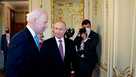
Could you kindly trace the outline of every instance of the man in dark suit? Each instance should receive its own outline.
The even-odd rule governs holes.
[[[38,10],[35,10],[31,12],[27,15],[27,23],[28,21],[26,28],[13,36],[11,39],[11,40],[8,51],[7,58],[6,76],[7,77],[39,77],[39,69],[40,71],[39,64],[39,41],[37,35],[42,32],[43,32],[46,27],[47,27],[47,23],[48,17],[46,12],[41,9],[36,9]]]
[[[96,49],[97,51],[97,46],[99,41],[99,37],[98,34],[91,30],[91,22],[87,19],[86,19],[82,21],[82,27],[84,27],[80,29],[78,35],[75,39],[74,41],[76,45],[77,51],[78,54],[80,58],[80,62],[79,67],[80,68],[79,77],[91,77],[93,71],[95,67],[97,62],[98,62],[98,57],[97,53]]]
[[[7,58],[7,51],[9,46],[10,40],[10,35],[8,27],[7,30],[6,29],[5,34],[2,35],[1,40],[1,49],[3,53],[4,57],[4,71],[5,69]]]
[[[41,58],[42,66],[41,64],[42,69],[43,77],[70,77],[71,68],[73,70],[75,70],[71,72],[77,74],[77,68],[78,70],[77,65],[78,64],[77,61],[78,61],[75,48],[73,41],[69,39],[64,38],[64,34],[66,31],[66,24],[64,22],[60,21],[56,23],[55,23],[53,27],[53,33],[54,37],[51,38],[45,41],[44,40],[43,47],[41,50]]]

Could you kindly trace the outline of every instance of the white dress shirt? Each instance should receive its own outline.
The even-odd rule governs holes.
[[[10,41],[10,33],[6,33],[6,35],[7,45],[9,45]]]
[[[57,44],[57,45],[59,49],[59,44],[60,44],[59,40],[62,40],[63,52],[64,57],[65,55],[65,43],[64,38],[59,39],[56,37],[55,37]]]
[[[31,27],[27,25],[26,28],[27,26],[27,28],[30,32],[33,37],[33,40],[36,34]]]

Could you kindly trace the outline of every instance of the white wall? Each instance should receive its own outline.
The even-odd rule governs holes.
[[[136,22],[136,1],[134,0],[91,0],[91,2],[94,2],[94,6],[96,7],[91,6],[93,9],[89,11],[93,11],[90,16],[91,19],[92,17],[95,22],[96,26],[96,31],[101,35],[102,41],[102,55],[101,62],[102,65],[106,63],[107,64],[106,68],[108,69],[107,72],[107,77],[112,77],[113,75],[116,77],[116,76],[120,76],[122,75],[124,77],[127,75],[131,75],[132,71],[135,72],[134,70],[136,65],[135,61],[136,55],[136,40],[135,42],[136,36],[136,26],[135,28]],[[115,69],[116,73],[113,73]],[[96,2],[96,6],[95,4]]]

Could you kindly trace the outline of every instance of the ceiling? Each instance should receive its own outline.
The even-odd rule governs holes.
[[[27,0],[0,0],[3,1],[29,1]]]
[[[28,0],[3,0],[1,1],[0,2],[0,3],[7,4],[11,5],[15,10],[25,10],[23,9],[28,10]]]

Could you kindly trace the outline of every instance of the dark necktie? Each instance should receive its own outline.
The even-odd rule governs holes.
[[[63,49],[62,40],[59,40],[59,49],[61,56],[62,60],[64,60]]]

